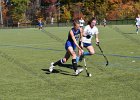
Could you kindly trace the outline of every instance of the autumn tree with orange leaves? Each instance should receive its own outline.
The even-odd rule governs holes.
[[[101,20],[104,18],[108,19],[106,20],[111,20],[130,19],[134,19],[139,13],[140,15],[140,0],[42,0],[44,4],[39,5],[38,9],[37,7],[34,7],[38,5],[36,5],[30,6],[30,3],[37,2],[35,1],[39,2],[39,0],[9,0],[11,1],[11,5],[7,6],[4,2],[2,5],[3,18],[6,23],[8,15],[10,15],[14,21],[18,21],[20,20],[24,21],[25,18],[25,20],[29,20],[31,21],[35,19],[33,16],[34,13],[38,18],[40,16],[44,18],[44,19],[51,20],[46,18],[49,18],[54,17],[55,22],[56,21],[60,21],[57,19],[61,19],[63,21],[75,19],[82,17],[86,20],[89,18],[94,16],[100,20]],[[34,9],[29,12],[35,11],[31,14],[26,14],[27,11],[28,13],[30,9]],[[60,1],[60,5],[57,3]],[[32,18],[33,19],[28,19],[28,18]],[[59,17],[61,18],[58,18]]]
[[[107,18],[110,20],[125,19],[133,19],[138,15],[136,14],[140,13],[140,2],[133,2],[136,1],[140,1],[138,0],[133,0],[135,1],[129,0],[108,0],[108,4],[109,8],[107,12]]]

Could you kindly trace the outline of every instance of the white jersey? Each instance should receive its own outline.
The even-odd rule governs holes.
[[[85,22],[85,21],[81,19],[80,21],[79,19],[80,25],[80,27],[83,27]]]
[[[137,18],[136,19],[136,25],[140,25],[140,17],[139,17]]]
[[[91,43],[91,42],[93,35],[100,33],[98,31],[98,29],[95,25],[92,29],[90,26],[91,25],[87,25],[84,29],[84,34],[87,35],[82,37],[82,42],[85,43]],[[88,35],[90,35],[90,38],[85,37]]]

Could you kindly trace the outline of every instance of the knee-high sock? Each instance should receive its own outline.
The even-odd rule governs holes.
[[[63,64],[64,63],[63,59],[61,59],[57,61],[53,64],[54,66]]]
[[[76,59],[77,64],[79,62],[79,58],[81,57],[77,56]]]
[[[90,52],[84,52],[83,54],[84,56],[91,55]],[[80,58],[78,55],[76,58],[76,62],[78,63]]]
[[[84,56],[91,55],[90,52],[84,52],[83,54]]]
[[[76,59],[72,59],[72,63],[74,71],[78,70],[77,69],[77,64]]]

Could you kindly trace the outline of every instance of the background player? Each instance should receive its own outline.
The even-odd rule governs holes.
[[[103,20],[103,26],[105,27],[107,22],[105,18]]]
[[[79,27],[84,28],[84,24],[85,22],[83,18],[81,17],[80,21],[79,19],[80,25],[81,26]]]
[[[138,35],[138,33],[140,26],[140,15],[138,13],[138,17],[136,19],[136,32]]]
[[[43,26],[42,18],[39,18],[38,21],[38,26],[40,30],[44,27]]]

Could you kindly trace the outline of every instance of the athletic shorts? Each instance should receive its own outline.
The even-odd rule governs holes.
[[[140,25],[136,25],[137,29],[138,27],[139,29]]]
[[[68,46],[69,48],[71,46],[73,49],[74,51],[76,48],[76,47],[75,43],[70,41],[66,41],[65,45],[65,49],[68,50]]]
[[[86,47],[93,45],[90,43],[83,43],[83,46]]]

